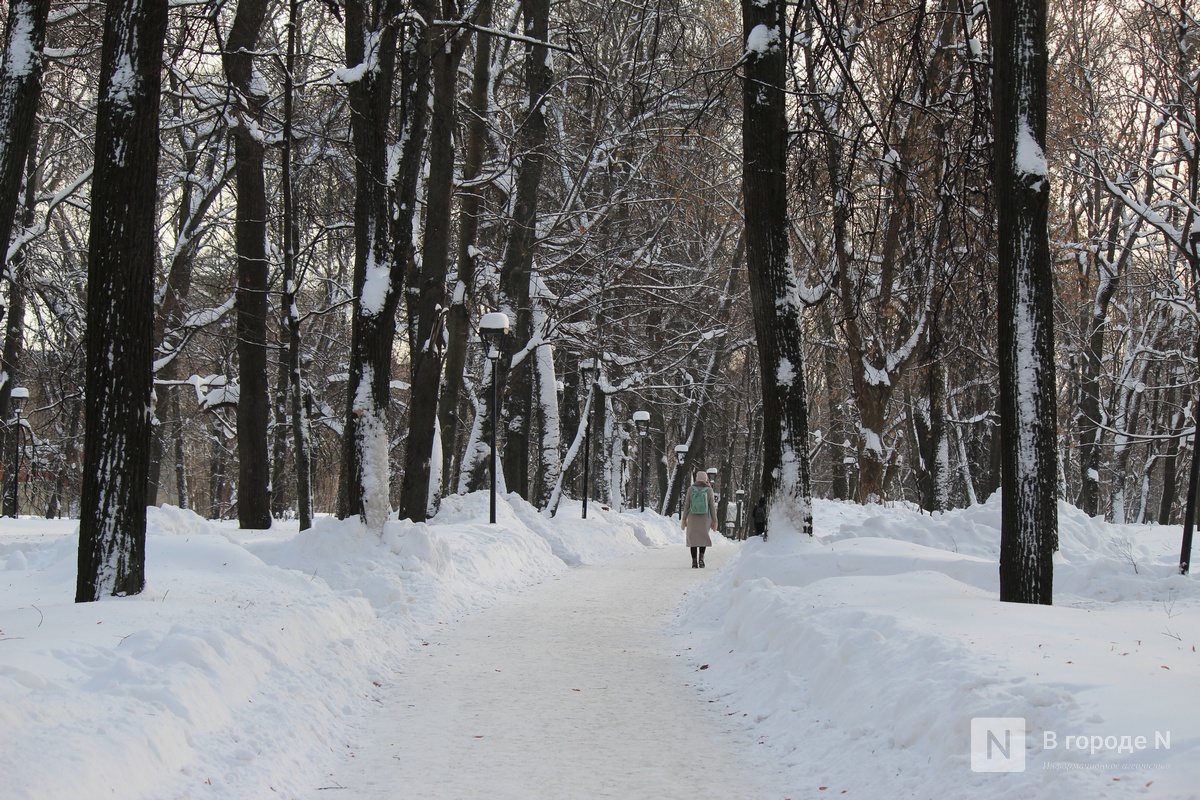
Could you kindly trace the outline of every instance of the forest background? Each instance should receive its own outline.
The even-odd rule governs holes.
[[[265,528],[272,517],[325,513],[427,517],[445,494],[485,487],[491,367],[474,328],[487,310],[512,312],[501,372],[502,486],[552,511],[565,493],[620,507],[635,504],[644,455],[647,505],[671,514],[690,469],[716,467],[724,520],[737,521],[736,490],[759,495],[764,411],[742,235],[741,71],[746,50],[738,7],[718,0],[623,2],[242,2],[171,2],[162,67],[154,287],[154,435],[146,456],[150,499]],[[800,281],[812,488],[819,497],[909,501],[939,511],[984,500],[999,487],[996,214],[992,179],[991,40],[987,5],[964,0],[813,2],[789,5],[787,105],[790,251]],[[1047,143],[1055,313],[1060,497],[1118,522],[1180,520],[1197,385],[1198,153],[1200,23],[1188,2],[1050,3]],[[6,511],[76,516],[82,484],[88,241],[104,4],[23,0],[6,5],[5,69],[36,60],[42,71],[8,239],[0,419],[5,420],[3,454]],[[362,497],[363,474],[376,478],[387,497]],[[28,388],[29,401],[16,417],[12,388]],[[651,414],[643,441],[631,419],[640,410]]]

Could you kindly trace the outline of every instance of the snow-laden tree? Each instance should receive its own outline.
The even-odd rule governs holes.
[[[1057,547],[1057,430],[1052,277],[1048,236],[1049,172],[1044,150],[1046,130],[1046,3],[1042,0],[1016,0],[993,6],[995,145],[994,169],[998,211],[1000,400],[1003,484],[1000,567],[1000,596],[1003,601],[1048,604],[1052,603],[1053,554]]]
[[[812,535],[812,502],[809,469],[807,406],[801,326],[800,286],[791,260],[787,211],[785,86],[788,31],[783,0],[743,0],[742,9],[745,48],[743,95],[743,183],[747,266],[754,314],[764,405],[762,492],[768,498],[773,519],[792,519],[800,531]]]
[[[88,270],[86,410],[78,570],[76,602],[95,601],[106,595],[140,594],[145,584],[146,485],[151,427],[153,293],[156,185],[159,144],[160,77],[168,7],[166,0],[112,0],[107,3],[100,73]]]
[[[0,420],[4,420],[3,435],[0,439],[0,454],[8,454],[19,442],[7,422],[11,419],[10,393],[16,382],[23,340],[26,303],[24,281],[19,279],[19,270],[8,254],[14,219],[21,197],[22,181],[36,130],[35,114],[40,96],[44,63],[43,53],[50,2],[46,0],[16,0],[10,3],[4,33],[4,46],[0,64],[0,243],[3,247],[0,272],[8,289],[6,312],[5,338],[0,366]],[[8,506],[9,493],[4,491],[5,513],[14,513]]]
[[[346,69],[340,76],[349,86],[353,148],[356,169],[354,302],[338,513],[342,518],[357,514],[371,530],[381,530],[390,512],[390,445],[388,424],[397,311],[405,286],[405,275],[412,256],[412,235],[417,214],[417,187],[426,135],[429,86],[431,4],[418,0],[408,15],[397,0],[357,0],[346,4]],[[399,114],[402,130],[392,155],[388,138],[400,39],[399,56]]]

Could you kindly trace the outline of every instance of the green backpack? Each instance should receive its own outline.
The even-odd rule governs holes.
[[[709,513],[707,497],[708,488],[694,485],[691,489],[689,505],[689,513],[694,514],[705,515]]]

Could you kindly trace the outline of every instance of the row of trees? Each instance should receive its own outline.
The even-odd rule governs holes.
[[[92,514],[88,481],[112,478],[95,458],[147,456],[144,479],[131,470],[121,488],[260,528],[285,515],[356,514],[378,529],[390,513],[424,520],[444,495],[484,485],[492,379],[501,381],[502,484],[547,510],[580,493],[619,506],[638,473],[631,411],[650,410],[650,499],[670,513],[689,469],[716,466],[726,501],[734,488],[772,495],[809,525],[808,493],[862,501],[904,499],[937,511],[987,498],[1002,482],[1000,432],[1018,425],[1000,402],[1005,346],[996,323],[1016,318],[998,278],[1012,274],[998,170],[1002,121],[1025,119],[1049,166],[1020,180],[1045,203],[1053,274],[1054,372],[1036,393],[1056,420],[1047,459],[1056,495],[1118,520],[1178,520],[1196,374],[1197,255],[1189,239],[1196,205],[1196,22],[1187,5],[1107,0],[1083,10],[1052,2],[1045,52],[1047,122],[1002,109],[992,89],[1013,84],[997,9],[970,0],[743,2],[740,14],[724,0],[641,0],[632,3],[454,0],[243,0],[169,5],[17,0],[8,4],[0,120],[0,238],[9,242],[1,419],[11,420],[10,388],[31,386],[30,449],[6,425],[3,463],[25,460],[23,493],[49,513]],[[97,237],[106,202],[152,214],[115,264],[140,272],[113,278],[118,293],[107,300]],[[97,42],[132,32],[144,12],[163,28],[133,49],[163,55],[135,80]],[[488,310],[505,310],[514,329],[493,377],[473,325]],[[136,319],[112,316],[113,331],[150,345],[92,353],[93,315],[126,303]],[[128,114],[110,103],[146,89],[145,128],[122,145]],[[89,380],[127,391],[132,422],[117,421]],[[102,416],[146,446],[89,439]],[[105,170],[128,169],[143,179],[158,159],[151,183],[140,188]],[[591,485],[581,486],[588,430]],[[1008,146],[1025,142],[1015,121]]]

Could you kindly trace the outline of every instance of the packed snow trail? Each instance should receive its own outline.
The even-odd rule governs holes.
[[[734,548],[709,549],[706,570],[691,569],[686,548],[679,546],[645,552],[601,567],[581,567],[447,627],[418,654],[401,665],[378,713],[361,727],[359,741],[349,746],[349,759],[311,794],[312,799],[396,800],[620,798],[624,799],[785,798],[775,767],[745,731],[733,732],[720,706],[689,684],[696,665],[688,663],[684,638],[673,638],[662,629],[690,588],[712,573]]]

